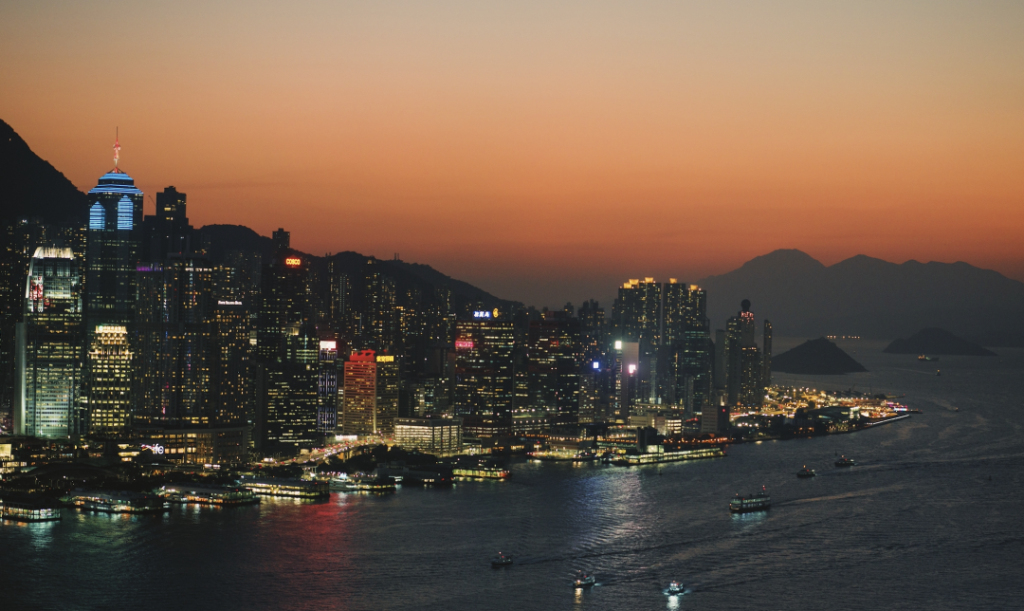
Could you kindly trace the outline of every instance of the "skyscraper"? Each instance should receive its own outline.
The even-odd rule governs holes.
[[[636,396],[640,402],[656,401],[658,397],[658,385],[660,365],[658,359],[662,336],[662,285],[649,277],[643,280],[631,279],[619,288],[618,297],[613,308],[614,339],[638,344],[639,358],[635,374],[636,382]]]
[[[317,432],[323,435],[334,434],[338,424],[339,381],[338,362],[338,344],[336,340],[320,340],[319,361],[318,398]]]
[[[70,248],[36,248],[29,267],[23,319],[17,326],[17,370],[15,390],[14,425],[16,434],[50,438],[67,438],[75,433],[74,411],[80,382],[82,345],[82,319],[81,278],[78,263]]]
[[[727,381],[726,385],[728,405],[760,405],[763,395],[761,388],[762,367],[760,353],[756,344],[755,335],[754,316],[750,309],[750,301],[745,299],[741,302],[741,311],[728,320],[725,338],[724,360],[725,360]]]
[[[265,263],[262,284],[262,300],[257,329],[257,351],[260,370],[258,395],[259,431],[262,448],[268,452],[295,452],[319,445],[321,437],[317,431],[319,381],[319,343],[309,301],[308,286],[308,262],[301,253],[283,248]]]
[[[88,194],[90,204],[87,234],[84,312],[87,373],[84,377],[81,398],[83,419],[89,422],[86,429],[94,435],[125,435],[129,430],[131,418],[132,373],[129,328],[132,324],[136,297],[135,283],[139,244],[137,228],[142,219],[143,192],[135,187],[133,179],[117,167],[119,146],[115,143],[115,168],[100,178],[98,184]],[[100,421],[95,424],[90,421],[98,413]]]
[[[579,320],[562,312],[544,312],[541,319],[530,322],[527,345],[528,360],[529,388],[531,403],[534,408],[545,409],[556,414],[557,421],[561,423],[577,423],[579,418],[581,384],[580,379],[581,353]]]
[[[352,354],[344,366],[344,393],[343,430],[345,434],[362,436],[377,435],[388,437],[393,436],[398,407],[398,362],[393,355],[376,354],[373,350],[366,350]]]
[[[514,330],[512,322],[501,318],[498,311],[479,310],[473,312],[473,319],[456,322],[455,352],[455,412],[460,415],[473,415],[503,418],[510,416],[514,403],[513,366]]]

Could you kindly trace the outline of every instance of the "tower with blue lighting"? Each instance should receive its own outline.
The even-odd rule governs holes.
[[[139,228],[143,212],[143,192],[136,187],[133,179],[118,168],[120,145],[115,141],[114,168],[100,178],[97,185],[88,192],[89,216],[87,232],[84,313],[88,370],[84,380],[79,424],[80,432],[103,436],[120,436],[128,432],[131,413],[131,366],[113,377],[104,373],[102,409],[99,404],[99,392],[91,382],[94,373],[112,369],[102,362],[110,350],[104,347],[109,334],[104,331],[115,326],[125,330],[126,336],[130,337],[134,307],[136,269],[139,251]],[[108,416],[101,422],[92,417],[99,409]],[[122,348],[115,357],[121,361],[131,358]],[[116,389],[106,387],[115,383]]]

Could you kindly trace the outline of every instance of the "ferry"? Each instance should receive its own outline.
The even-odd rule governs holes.
[[[452,471],[454,477],[485,479],[505,479],[509,478],[511,474],[508,470],[495,467],[455,467]]]
[[[75,490],[61,500],[79,509],[96,511],[106,513],[124,513],[128,514],[143,513],[161,513],[169,509],[169,502],[160,496],[142,493],[121,491],[117,492],[95,491],[85,491]]]
[[[493,557],[491,560],[491,565],[496,568],[499,567],[509,566],[513,564],[513,559],[512,555],[499,552],[497,556]]]
[[[810,478],[816,476],[816,472],[812,469],[807,468],[805,464],[803,469],[797,472],[797,478]]]
[[[351,492],[362,492],[377,493],[396,492],[396,484],[392,478],[388,477],[380,478],[349,478],[344,483],[344,490]]]
[[[762,490],[748,496],[742,496],[738,494],[730,501],[729,506],[730,512],[735,513],[742,513],[758,511],[770,509],[771,503],[771,497],[763,486]]]
[[[596,584],[596,577],[578,570],[576,577],[573,582],[573,586],[578,589],[590,587]]]
[[[672,581],[664,591],[665,594],[669,596],[676,596],[681,595],[685,593],[685,586],[681,583],[676,581]]]
[[[844,456],[834,462],[836,467],[850,467],[856,465],[856,460],[848,458]]]
[[[249,489],[235,486],[197,485],[188,483],[186,484],[167,484],[162,488],[161,495],[171,503],[185,504],[189,503],[215,505],[237,505],[256,504],[260,502],[260,498]]]

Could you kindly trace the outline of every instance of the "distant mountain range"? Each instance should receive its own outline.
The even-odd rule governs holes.
[[[751,309],[759,319],[770,318],[775,334],[786,336],[858,335],[865,338],[892,339],[929,327],[940,327],[979,344],[991,346],[1024,346],[1024,284],[993,271],[978,268],[963,262],[947,263],[909,261],[899,264],[859,255],[827,267],[800,250],[778,250],[750,260],[735,271],[705,278],[700,284],[708,290],[709,317],[716,328],[722,328],[726,319],[739,311],[741,299],[751,299]]]

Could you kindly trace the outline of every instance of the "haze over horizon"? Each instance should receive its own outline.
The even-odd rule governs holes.
[[[592,297],[605,301],[626,278],[651,276],[693,282],[779,248],[799,248],[827,266],[861,253],[889,261],[965,261],[1024,281],[1024,40],[1024,4],[917,2],[822,6],[811,2],[694,4],[528,3],[483,6],[468,2],[291,5],[223,3],[41,3],[0,5],[0,114],[37,152],[86,192],[110,166],[115,126],[120,128],[121,166],[149,196],[171,184],[188,194],[192,224],[244,224],[267,236],[280,225],[291,231],[294,247],[316,254],[346,250],[426,264],[505,298],[554,307]]]

